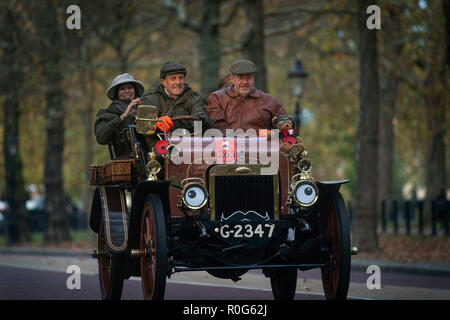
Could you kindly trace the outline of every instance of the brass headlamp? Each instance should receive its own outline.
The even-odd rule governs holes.
[[[197,178],[190,178],[182,180],[181,184],[183,188],[181,195],[181,199],[184,205],[188,208],[192,210],[198,210],[204,207],[208,200],[208,193],[205,187],[205,183],[203,179]]]
[[[292,198],[296,204],[304,208],[310,207],[316,203],[319,195],[318,189],[314,182],[311,180],[298,179],[293,185],[291,193]]]

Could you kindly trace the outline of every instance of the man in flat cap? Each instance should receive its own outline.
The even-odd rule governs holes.
[[[164,121],[166,131],[178,128],[184,128],[192,132],[194,127],[193,121],[189,120],[180,120],[172,121],[171,117],[189,115],[199,117],[202,121],[202,127],[204,130],[211,127],[211,122],[205,111],[206,100],[200,94],[191,89],[185,81],[187,71],[184,66],[176,62],[167,62],[162,67],[160,73],[160,84],[155,86],[148,91],[144,93],[140,101],[139,105],[151,105],[159,107],[159,112],[160,120]],[[158,121],[156,126],[163,132],[163,126],[162,122]]]
[[[210,117],[214,127],[222,130],[229,129],[270,129],[272,125],[272,118],[279,115],[286,114],[284,108],[270,95],[254,88],[255,73],[258,69],[253,62],[248,60],[238,60],[231,64],[229,70],[231,74],[231,84],[226,88],[214,92],[209,95],[206,111]]]

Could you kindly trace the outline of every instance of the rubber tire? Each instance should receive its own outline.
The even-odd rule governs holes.
[[[150,256],[142,256],[140,259],[141,273],[141,280],[144,298],[147,300],[160,300],[164,299],[167,273],[167,241],[165,221],[164,211],[160,197],[156,194],[149,194],[146,199],[142,212],[140,238],[140,249],[143,250],[148,247],[148,241],[150,240],[151,252]],[[146,228],[147,224],[150,227]]]
[[[273,296],[275,300],[293,300],[295,296],[296,289],[297,283],[297,268],[291,268],[274,269],[270,276],[270,280]]]
[[[327,268],[321,268],[322,280],[325,295],[327,300],[345,300],[347,297],[350,279],[351,265],[350,222],[344,200],[340,193],[336,193],[329,206],[324,218],[326,218],[325,222],[326,228],[331,228],[331,233],[326,232],[326,237],[333,243],[332,258],[334,266],[334,271]]]
[[[109,253],[105,255],[100,254],[98,258],[100,290],[102,299],[105,300],[120,300],[123,288],[125,263],[125,253]],[[104,235],[104,221],[102,217],[100,224],[98,239],[98,252],[108,252]]]

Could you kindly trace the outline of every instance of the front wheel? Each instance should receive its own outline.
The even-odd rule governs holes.
[[[345,203],[340,193],[337,193],[331,201],[327,210],[322,214],[322,220],[325,236],[330,253],[329,266],[321,268],[322,282],[325,295],[328,300],[342,300],[346,299],[348,291],[350,278],[351,262],[350,233],[350,229],[349,220]]]
[[[293,300],[295,296],[297,281],[297,268],[283,268],[281,269],[276,269],[271,273],[270,278],[271,286],[273,295],[275,300]]]
[[[159,196],[155,194],[149,194],[144,204],[141,221],[140,242],[140,248],[142,252],[146,252],[140,257],[141,275],[141,279],[144,298],[150,300],[159,300],[164,298],[167,272],[167,243],[165,222],[165,218],[162,204]]]

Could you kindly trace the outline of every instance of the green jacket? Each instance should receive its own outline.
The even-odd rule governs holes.
[[[160,107],[159,116],[167,116],[172,117],[186,115],[199,116],[202,120],[202,129],[205,130],[211,127],[211,120],[205,111],[206,101],[201,95],[190,88],[188,84],[185,84],[183,93],[175,100],[168,96],[163,85],[159,83],[159,85],[152,87],[149,91],[145,92],[141,98],[139,105],[150,105]],[[178,120],[174,122],[173,129],[184,128],[193,133],[194,125],[193,121]]]
[[[120,115],[125,111],[127,107],[130,102],[129,100],[113,100],[109,107],[105,109],[100,109],[97,114],[97,118],[94,125],[94,130],[96,138],[98,143],[103,145],[110,144],[114,144],[117,134],[124,129],[128,128],[128,125],[135,124],[135,116],[126,117],[123,121],[120,119]]]

